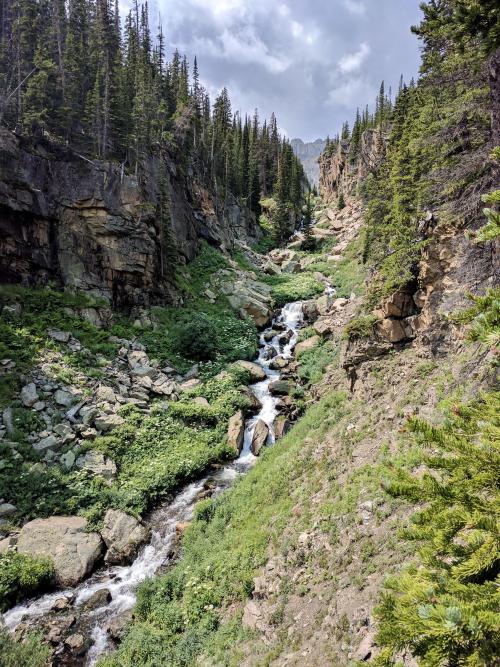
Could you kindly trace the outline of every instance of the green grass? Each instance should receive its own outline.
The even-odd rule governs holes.
[[[272,290],[271,295],[277,307],[281,307],[290,302],[309,299],[319,295],[324,291],[324,287],[323,283],[315,278],[311,273],[304,272],[297,274],[282,274],[274,276],[265,276],[262,278],[264,282],[271,286]]]
[[[4,611],[15,604],[24,597],[34,594],[50,583],[53,573],[53,566],[50,560],[45,558],[37,558],[24,554],[9,551],[0,555],[0,612]]]
[[[23,641],[16,641],[9,633],[6,629],[0,627],[0,651],[1,661],[0,663],[2,667],[46,667],[50,654],[50,647],[42,641],[42,636],[38,634],[31,634]]]
[[[302,382],[307,386],[320,382],[328,366],[338,360],[339,354],[339,348],[335,341],[324,341],[315,347],[302,353],[299,360],[298,375]]]

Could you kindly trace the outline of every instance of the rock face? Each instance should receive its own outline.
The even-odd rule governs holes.
[[[38,556],[48,556],[54,564],[56,582],[62,586],[73,586],[85,578],[92,570],[102,553],[103,545],[101,538],[98,533],[86,532],[87,522],[86,518],[75,516],[54,516],[47,519],[36,519],[25,524],[20,533],[17,545],[18,552]]]
[[[106,513],[104,519],[104,526],[101,532],[102,537],[108,549],[105,556],[105,561],[112,564],[122,564],[130,562],[136,554],[140,546],[147,541],[149,534],[149,530],[133,517],[119,510],[110,509]]]
[[[229,200],[224,214],[216,215],[211,195],[198,184],[194,173],[182,174],[176,168],[176,155],[159,155],[146,163],[140,183],[134,175],[124,174],[118,164],[87,160],[68,150],[41,139],[25,139],[5,129],[0,129],[0,155],[2,166],[0,181],[0,282],[23,282],[30,285],[42,285],[52,280],[62,286],[92,292],[116,306],[158,303],[176,298],[173,289],[164,279],[161,264],[161,234],[156,209],[159,198],[157,172],[160,161],[167,163],[171,224],[178,251],[187,260],[193,259],[201,238],[230,250],[237,238],[250,243],[262,236],[253,215],[234,201]]]
[[[312,184],[319,184],[319,170],[318,159],[326,145],[326,140],[318,139],[313,142],[304,142],[298,138],[291,141],[291,145],[295,155],[299,158],[303,166],[309,181]]]

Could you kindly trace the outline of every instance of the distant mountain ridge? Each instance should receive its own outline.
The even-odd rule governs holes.
[[[319,138],[313,142],[305,142],[299,138],[296,138],[291,141],[291,145],[295,155],[299,158],[303,165],[307,176],[311,184],[319,185],[319,168],[318,159],[326,145],[326,141]]]

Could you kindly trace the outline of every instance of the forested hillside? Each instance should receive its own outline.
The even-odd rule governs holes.
[[[494,0],[430,0],[421,4],[421,21],[410,29],[421,45],[421,75],[391,90],[383,82],[377,97],[332,132],[320,159],[319,194],[311,190],[287,139],[279,135],[274,114],[268,122],[233,111],[226,88],[212,103],[200,82],[198,63],[168,52],[168,38],[150,29],[148,9],[135,4],[123,21],[109,0],[13,1],[1,4],[0,126],[0,280],[0,667],[326,667],[492,667],[499,664],[500,628],[499,435],[500,17]]]

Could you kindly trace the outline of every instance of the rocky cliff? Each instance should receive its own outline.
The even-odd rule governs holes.
[[[326,202],[330,202],[337,198],[341,192],[346,196],[352,195],[356,191],[356,187],[379,162],[383,159],[387,138],[379,128],[365,130],[361,137],[358,159],[352,162],[349,158],[349,141],[341,140],[333,153],[322,153],[319,159],[319,180],[320,192]]]
[[[104,298],[115,306],[145,305],[175,300],[175,291],[168,278],[172,273],[165,259],[165,229],[157,214],[160,195],[160,169],[163,161],[166,165],[166,192],[169,210],[168,236],[181,264],[195,257],[200,239],[229,250],[237,240],[250,242],[259,238],[260,230],[252,214],[232,200],[227,201],[225,207],[217,206],[211,193],[200,183],[194,168],[170,153],[148,158],[139,177],[125,172],[119,164],[87,159],[73,152],[41,140],[23,138],[5,129],[0,129],[0,282],[19,283],[32,286],[53,282],[62,287],[87,291]]]
[[[299,138],[291,140],[291,145],[295,154],[300,160],[304,167],[308,179],[311,184],[318,184],[320,173],[318,161],[319,158],[326,145],[325,141],[321,139],[318,139],[313,142],[304,142]]]

